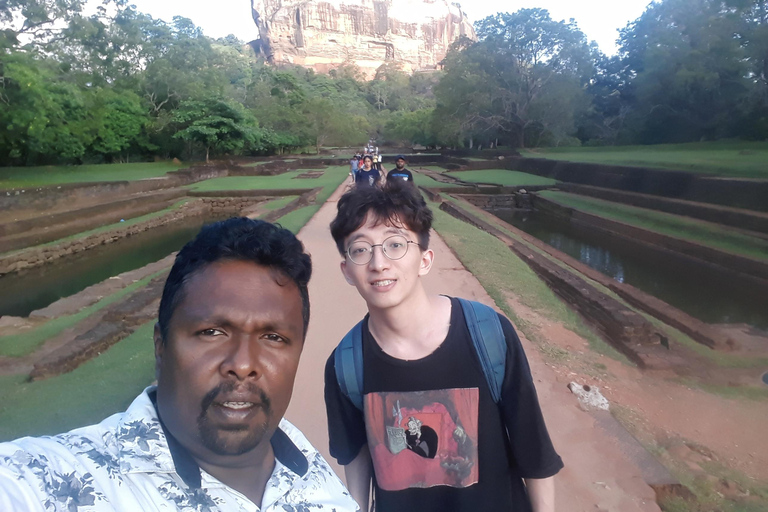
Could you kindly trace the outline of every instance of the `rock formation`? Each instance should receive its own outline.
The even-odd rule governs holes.
[[[405,72],[437,69],[450,44],[463,35],[472,39],[476,38],[473,28],[458,4],[442,0],[251,0],[253,18],[259,30],[260,38],[252,44],[271,62],[296,64],[325,72],[345,62],[355,63],[368,77],[372,77],[379,66],[388,62],[400,62]]]

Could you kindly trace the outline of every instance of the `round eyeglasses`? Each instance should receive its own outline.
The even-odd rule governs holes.
[[[346,252],[347,256],[352,263],[359,265],[365,265],[371,261],[374,247],[381,247],[384,255],[391,260],[398,260],[404,257],[408,250],[409,244],[420,245],[416,242],[407,240],[403,235],[395,235],[385,239],[381,244],[371,244],[365,241],[359,240],[350,244]]]

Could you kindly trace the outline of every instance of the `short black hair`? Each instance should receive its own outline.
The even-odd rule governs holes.
[[[337,206],[337,215],[330,225],[331,232],[340,254],[345,255],[344,241],[347,237],[362,226],[370,211],[379,222],[390,222],[396,226],[401,225],[417,234],[419,244],[424,251],[428,248],[433,215],[417,188],[401,180],[395,180],[387,183],[383,188],[375,187],[362,187],[354,188],[344,194],[339,200]]]
[[[172,315],[184,297],[184,286],[191,276],[214,262],[222,260],[239,260],[251,262],[280,271],[292,280],[298,288],[302,301],[302,312],[304,333],[306,337],[310,310],[308,291],[308,283],[312,272],[310,256],[304,252],[303,244],[289,230],[268,222],[241,217],[214,223],[204,226],[194,239],[186,244],[177,255],[173,266],[165,283],[159,308],[158,323],[164,344],[167,339],[169,325]]]

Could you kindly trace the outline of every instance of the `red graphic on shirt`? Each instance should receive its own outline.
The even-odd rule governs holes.
[[[365,396],[365,412],[368,441],[377,482],[382,489],[391,491],[445,485],[453,487],[467,487],[478,482],[477,450],[479,393],[477,388],[421,391],[417,392],[392,392],[370,393]]]

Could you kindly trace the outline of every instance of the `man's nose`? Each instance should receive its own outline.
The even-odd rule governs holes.
[[[261,347],[257,336],[239,334],[232,337],[226,345],[226,354],[221,366],[221,370],[223,374],[236,377],[239,380],[244,380],[248,378],[258,379],[261,374],[261,364],[260,357]]]
[[[368,265],[372,268],[380,270],[389,266],[390,259],[385,255],[383,245],[376,245],[372,246],[371,253],[371,258]]]

